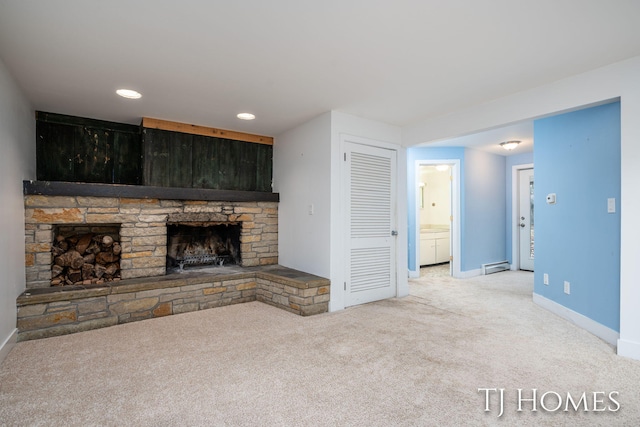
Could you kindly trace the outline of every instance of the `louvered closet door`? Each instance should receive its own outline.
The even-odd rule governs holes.
[[[350,306],[392,297],[396,296],[396,238],[393,234],[396,229],[396,151],[352,143],[347,143],[345,157],[347,165],[348,185],[346,199],[348,208],[347,229],[348,260],[347,264],[346,305]]]

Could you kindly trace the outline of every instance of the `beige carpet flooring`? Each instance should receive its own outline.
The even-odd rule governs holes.
[[[257,302],[161,318],[66,336],[18,343],[0,367],[0,426],[80,426],[99,425],[174,426],[320,426],[565,425],[640,426],[640,362],[616,356],[612,346],[531,303],[532,273],[506,272],[464,280],[430,274],[427,268],[420,279],[411,280],[411,296],[368,304],[337,312],[303,318]],[[517,391],[520,387],[528,398],[536,388],[538,397],[549,390],[578,399],[584,391],[589,398],[588,411],[576,410],[548,412],[525,401],[525,411],[517,412]],[[485,395],[477,388],[504,388],[504,413],[500,418],[497,398],[491,399],[491,411],[485,412]],[[612,391],[621,408],[616,411],[593,412],[592,392],[605,392],[598,407],[616,408],[607,395]],[[550,394],[544,405],[552,409],[557,405]]]

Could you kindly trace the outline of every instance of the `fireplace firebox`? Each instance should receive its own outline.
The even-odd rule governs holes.
[[[227,265],[237,265],[241,264],[240,245],[241,223],[220,223],[184,222],[177,224],[167,224],[167,271],[178,269],[183,272],[184,267],[212,265],[220,266]]]

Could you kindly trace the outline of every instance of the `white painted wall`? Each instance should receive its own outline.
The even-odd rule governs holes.
[[[24,239],[24,205],[22,189],[22,181],[26,179],[35,179],[35,119],[33,109],[1,61],[0,62],[0,146],[2,150],[0,157],[0,219],[0,237],[0,269],[2,276],[0,283],[0,363],[8,353],[15,340],[16,314],[16,297],[25,290]]]
[[[285,266],[328,278],[330,274],[330,255],[331,153],[331,113],[327,112],[275,138],[273,168],[274,191],[280,193],[279,214],[279,263]],[[309,207],[313,205],[313,214],[310,214]]]
[[[331,294],[330,311],[340,310],[345,307],[344,289],[343,285],[346,279],[345,274],[345,260],[348,255],[345,250],[344,239],[345,233],[344,229],[345,207],[341,202],[342,186],[345,181],[341,171],[343,147],[341,147],[341,135],[355,136],[368,139],[370,144],[397,150],[398,214],[397,263],[398,296],[408,296],[407,227],[406,149],[401,146],[401,128],[379,122],[364,119],[332,110],[331,133],[331,216],[331,243],[330,247],[331,265]]]
[[[640,193],[637,186],[640,181],[640,123],[640,82],[638,78],[640,74],[640,57],[633,67],[626,68],[622,83],[621,112],[621,249],[620,338],[618,342],[618,354],[640,360],[640,283],[638,279],[640,275],[640,247],[638,243],[640,239],[640,228],[636,222],[640,215]]]
[[[317,117],[277,137],[274,146],[274,191],[280,193],[279,216],[279,264],[331,279],[331,291],[330,312],[345,308],[344,296],[345,262],[347,255],[344,248],[344,208],[341,197],[343,184],[341,135],[349,135],[367,139],[370,144],[398,150],[398,228],[401,232],[397,242],[398,288],[398,296],[408,295],[407,269],[407,236],[402,231],[407,229],[406,220],[406,150],[400,144],[401,130],[397,127],[333,111]],[[309,214],[310,205],[313,205],[313,215]]]
[[[637,190],[637,184],[640,180],[640,170],[637,166],[640,162],[640,109],[640,56],[526,91],[521,92],[480,105],[403,128],[403,144],[407,146],[468,134],[528,119],[538,118],[586,106],[598,104],[608,100],[621,98],[621,145],[622,153],[621,176],[621,271],[620,336],[618,343],[618,354],[640,360],[640,280],[640,265],[637,261],[640,257],[640,227],[635,223],[640,214],[640,195]]]

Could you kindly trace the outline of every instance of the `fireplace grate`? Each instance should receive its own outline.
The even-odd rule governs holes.
[[[179,266],[180,272],[184,271],[184,266],[187,265],[199,266],[204,265],[215,265],[222,266],[229,261],[229,255],[200,254],[195,255],[188,255],[181,258],[177,258],[176,261]]]

